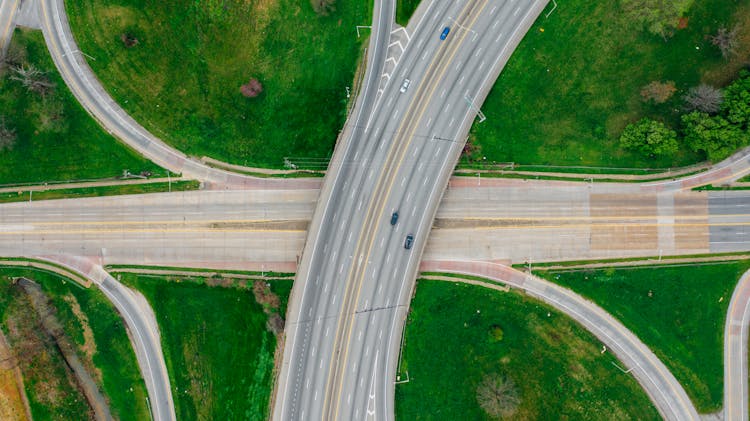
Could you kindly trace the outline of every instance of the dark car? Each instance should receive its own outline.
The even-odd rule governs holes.
[[[404,245],[405,250],[406,249],[411,249],[412,246],[414,241],[414,235],[412,234],[408,234],[406,237]]]
[[[391,225],[395,225],[396,224],[398,220],[399,214],[398,212],[393,212],[392,217],[391,215],[390,223]]]
[[[450,31],[450,29],[449,27],[445,27],[442,32],[440,36],[440,40],[445,40],[447,37]]]

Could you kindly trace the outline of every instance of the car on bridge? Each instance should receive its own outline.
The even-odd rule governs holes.
[[[406,237],[404,245],[404,248],[408,250],[412,248],[414,240],[414,235],[412,234],[408,234]]]

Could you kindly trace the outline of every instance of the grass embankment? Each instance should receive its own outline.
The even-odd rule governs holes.
[[[97,59],[88,62],[110,94],[137,120],[153,133],[184,152],[242,165],[281,168],[285,157],[328,158],[346,114],[346,87],[351,87],[364,38],[357,39],[355,25],[369,25],[372,1],[336,1],[336,10],[328,16],[316,16],[309,1],[273,0],[254,2],[231,0],[219,2],[120,0],[113,2],[94,0],[67,0],[66,5],[72,28],[81,49]],[[263,84],[263,92],[256,98],[244,98],[239,87],[255,77]],[[132,36],[138,43],[127,48],[121,38],[123,34]]]
[[[137,194],[163,192],[172,191],[182,191],[197,190],[200,186],[200,182],[192,180],[178,181],[172,183],[162,182],[143,184],[129,184],[65,189],[61,189],[31,192],[21,190],[14,192],[0,193],[0,203],[27,201],[47,200],[69,198],[95,197],[104,196]]]
[[[57,71],[46,48],[41,32],[37,31],[16,29],[13,36],[11,51],[22,51],[21,56],[25,56],[22,64],[27,68],[31,65],[45,72],[45,76],[55,85],[52,92],[43,97],[24,88],[19,81],[11,80],[13,70],[5,69],[0,77],[0,116],[4,116],[6,125],[16,131],[16,138],[12,150],[0,150],[0,184],[79,180],[121,176],[124,169],[136,174],[147,170],[156,175],[167,175],[164,171],[154,164],[137,155],[103,130],[84,110],[69,91]]]
[[[402,26],[406,26],[414,12],[418,6],[421,0],[397,0],[396,9],[396,22]]]
[[[679,116],[682,111],[682,96],[687,89],[702,82],[716,86],[725,86],[735,77],[750,55],[750,5],[745,1],[719,2],[708,0],[696,0],[687,15],[687,27],[679,30],[667,42],[626,20],[617,3],[572,0],[559,6],[547,20],[542,15],[527,34],[503,71],[482,108],[488,119],[472,130],[480,149],[473,155],[480,161],[514,162],[522,164],[593,166],[637,168],[660,168],[686,165],[700,161],[702,157],[681,146],[677,155],[656,159],[645,158],[637,153],[623,150],[619,145],[619,137],[625,125],[646,116],[664,120],[672,127],[679,128]],[[732,27],[736,23],[742,28],[736,55],[727,63],[707,38],[721,26]],[[647,103],[640,98],[641,87],[655,81],[674,81],[678,90],[670,100],[660,106]]]
[[[592,300],[616,317],[648,346],[667,366],[687,391],[699,411],[712,412],[721,408],[723,396],[723,332],[728,305],[735,286],[741,276],[750,266],[750,261],[708,264],[587,270],[537,272],[548,279],[569,288]]]
[[[267,293],[260,301],[265,301],[261,306],[254,296],[253,288],[243,281],[217,277],[210,278],[177,276],[166,277],[120,273],[122,280],[142,292],[151,303],[159,324],[163,350],[172,385],[177,418],[182,420],[205,419],[230,419],[263,420],[267,418],[271,390],[276,338],[267,326],[268,317],[264,311],[279,314],[282,303],[285,311],[286,296],[280,295],[277,299]],[[288,279],[269,281],[277,294],[288,294],[292,281]]]
[[[71,281],[44,271],[25,268],[1,267],[0,272],[0,308],[3,330],[9,333],[8,338],[14,351],[20,353],[21,368],[34,420],[59,419],[73,420],[87,419],[88,407],[83,396],[71,382],[61,355],[50,343],[44,344],[36,313],[23,293],[12,285],[12,277],[26,277],[40,284],[57,309],[56,315],[67,335],[77,347],[78,356],[109,399],[112,414],[121,420],[142,420],[150,417],[146,399],[147,393],[137,365],[136,359],[120,317],[103,295],[97,289],[83,289]],[[14,338],[32,339],[14,343]]]
[[[504,374],[514,380],[520,397],[520,405],[512,419],[659,419],[658,413],[632,376],[623,374],[612,364],[618,361],[610,352],[601,353],[601,343],[576,323],[545,305],[515,292],[502,293],[480,287],[436,281],[420,280],[406,327],[401,373],[409,372],[410,382],[396,386],[396,414],[398,419],[411,420],[424,419],[489,419],[478,405],[475,393],[484,375],[492,373]]]

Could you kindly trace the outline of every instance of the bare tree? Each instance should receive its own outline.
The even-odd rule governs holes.
[[[25,87],[30,91],[44,96],[50,93],[56,85],[48,79],[44,71],[38,69],[32,64],[27,65],[29,66],[21,65],[12,67],[13,74],[10,77],[10,79],[19,81]]]
[[[723,101],[723,94],[720,89],[704,84],[689,89],[687,93],[683,98],[686,104],[686,108],[690,111],[695,111],[695,110],[707,113],[714,113],[718,112]]]
[[[261,83],[257,79],[253,78],[254,79],[250,79],[248,83],[240,87],[240,90],[243,96],[251,98],[257,97],[261,93],[263,92],[263,87]]]
[[[15,66],[19,66],[26,61],[26,50],[21,46],[17,43],[12,42],[9,46],[7,50],[5,55],[0,62],[0,68],[7,66],[10,67]]]
[[[8,127],[5,120],[5,116],[0,116],[0,152],[7,150],[12,150],[13,147],[17,138],[15,129]]]
[[[500,374],[490,374],[485,376],[477,389],[477,400],[481,408],[491,417],[497,419],[510,416],[515,413],[520,403],[520,398],[514,382],[511,378]]]
[[[711,43],[719,49],[723,57],[727,59],[737,51],[739,28],[735,27],[729,31],[726,27],[720,27],[715,35],[710,36]]]
[[[659,82],[661,81],[652,81],[641,89],[640,94],[644,101],[652,101],[658,104],[663,103],[670,99],[677,90],[673,81]]]

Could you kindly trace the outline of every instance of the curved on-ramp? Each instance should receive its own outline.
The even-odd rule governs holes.
[[[700,418],[688,396],[680,384],[653,352],[625,327],[600,307],[571,291],[539,278],[500,264],[475,261],[424,261],[419,269],[424,272],[443,272],[478,276],[498,281],[519,289],[551,305],[576,320],[608,346],[628,368],[645,390],[662,416],[666,419],[678,421],[696,420]]]
[[[146,299],[141,294],[126,287],[116,280],[99,265],[85,258],[66,255],[31,256],[29,261],[20,263],[60,273],[78,280],[82,279],[95,284],[113,304],[125,322],[148,393],[150,410],[154,421],[172,421],[176,420],[169,378],[162,352],[158,327],[155,317]]]
[[[724,334],[724,420],[731,420],[748,421],[748,327],[750,323],[750,270],[742,276],[735,289],[729,305]]]
[[[181,152],[169,146],[149,132],[124,111],[105,90],[88,65],[74,39],[65,11],[63,0],[39,0],[42,28],[47,47],[60,74],[68,87],[84,108],[110,133],[145,157],[174,173],[231,188],[275,188],[279,189],[298,188],[318,188],[321,184],[321,180],[300,178],[291,180],[272,178],[258,178],[217,169],[191,159]]]

